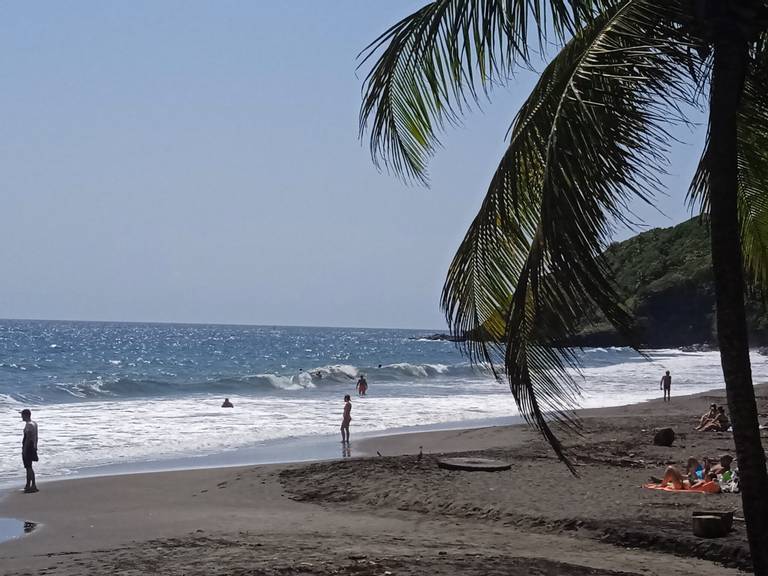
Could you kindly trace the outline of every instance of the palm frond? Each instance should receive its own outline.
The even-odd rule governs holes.
[[[738,111],[737,156],[738,182],[738,204],[744,265],[751,281],[763,290],[768,289],[768,88],[768,43],[758,42],[753,52]],[[705,214],[709,212],[709,162],[712,160],[707,143],[688,192],[688,202]]]
[[[494,82],[506,83],[515,63],[529,61],[529,34],[534,31],[542,47],[549,35],[560,42],[586,22],[603,6],[611,4],[613,0],[435,0],[392,26],[360,53],[361,67],[376,59],[363,83],[363,101],[360,112],[360,133],[361,139],[370,126],[370,146],[374,162],[379,168],[382,164],[407,180],[426,181],[426,162],[439,144],[436,134],[446,123],[455,124],[464,110],[478,103],[481,94],[487,92]]]
[[[659,3],[652,0],[627,0],[603,13],[569,42],[545,71],[513,124],[510,144],[492,180],[485,199],[449,269],[441,300],[453,333],[468,338],[464,348],[473,359],[494,366],[503,363],[506,378],[522,416],[542,432],[560,457],[568,461],[550,423],[572,430],[578,429],[572,412],[580,393],[571,371],[579,369],[578,356],[566,343],[576,332],[586,307],[596,306],[631,344],[637,346],[630,317],[623,306],[601,254],[611,236],[613,223],[627,221],[627,203],[636,196],[649,202],[660,186],[659,174],[664,171],[669,140],[665,123],[683,120],[680,103],[694,101],[696,88],[690,80],[691,53],[677,25],[682,2]]]

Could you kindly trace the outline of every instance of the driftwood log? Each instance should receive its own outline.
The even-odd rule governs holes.
[[[451,470],[476,471],[480,471],[491,472],[507,470],[511,469],[511,464],[503,461],[484,458],[465,458],[457,457],[455,458],[446,458],[438,459],[437,463],[440,468]]]

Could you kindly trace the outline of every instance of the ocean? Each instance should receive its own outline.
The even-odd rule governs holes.
[[[507,388],[494,380],[488,371],[470,365],[453,343],[422,338],[431,331],[379,329],[118,323],[1,320],[0,325],[0,409],[3,433],[0,437],[0,486],[23,477],[20,454],[21,429],[20,410],[29,406],[40,429],[38,477],[60,477],[122,465],[154,464],[221,454],[247,454],[242,460],[257,461],[273,447],[317,440],[336,440],[345,393],[353,396],[352,440],[358,435],[427,426],[476,425],[499,419],[513,421],[517,411]],[[651,351],[650,361],[625,348],[595,348],[582,351],[582,407],[598,407],[640,402],[660,395],[658,383],[664,370],[672,371],[674,396],[723,387],[718,352]],[[768,381],[768,358],[752,354],[754,381]],[[363,372],[370,384],[367,398],[357,398],[354,393],[356,379]],[[220,408],[225,396],[235,404],[233,409]]]

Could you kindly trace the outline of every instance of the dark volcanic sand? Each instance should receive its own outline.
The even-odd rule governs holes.
[[[96,478],[46,483],[36,495],[12,494],[0,503],[0,514],[41,523],[32,535],[0,545],[0,572],[7,575],[158,574],[173,576],[244,575],[530,575],[630,575],[721,576],[737,574],[735,567],[748,567],[744,525],[738,522],[727,538],[708,540],[693,537],[689,525],[693,509],[740,510],[740,495],[674,494],[640,488],[650,475],[660,476],[668,463],[682,464],[689,455],[715,457],[733,450],[731,435],[695,433],[691,430],[710,401],[723,402],[722,393],[675,399],[669,406],[658,402],[584,412],[584,436],[568,441],[580,477],[574,479],[536,434],[520,426],[421,433],[372,439],[352,445],[353,454],[380,452],[385,455],[311,464],[208,469]],[[447,471],[435,466],[440,451],[497,458],[514,463],[510,471],[491,473]],[[669,448],[651,446],[653,428],[669,425],[686,435]],[[759,387],[759,412],[768,417],[767,387]],[[424,457],[414,456],[423,445]]]

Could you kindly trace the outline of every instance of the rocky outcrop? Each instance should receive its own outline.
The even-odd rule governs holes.
[[[634,315],[640,340],[645,347],[654,348],[705,346],[716,346],[715,292],[711,266],[710,240],[708,226],[697,217],[671,228],[654,229],[610,246],[605,254],[626,305]],[[746,293],[746,308],[751,344],[757,346],[768,346],[768,310],[762,298],[752,293]],[[584,346],[600,346],[623,345],[622,341],[611,327],[600,323],[598,314],[586,315],[598,321],[585,321],[583,330],[572,343]]]
[[[708,226],[697,217],[673,227],[647,231],[622,242],[612,244],[605,252],[605,257],[614,274],[614,278],[626,306],[633,314],[640,343],[647,348],[683,348],[695,351],[711,349],[717,346],[714,284],[711,266],[710,240]],[[595,309],[591,309],[585,302],[584,319],[577,335],[565,342],[572,346],[595,347],[622,346],[627,344]],[[751,344],[768,350],[768,311],[765,300],[758,294],[746,293],[746,310]],[[422,338],[455,341],[460,340],[448,334],[433,334]]]
[[[426,340],[443,341],[458,342],[465,341],[465,339],[453,336],[447,333],[435,333],[433,334],[425,335],[408,338],[411,340]]]

